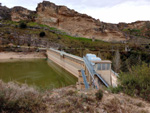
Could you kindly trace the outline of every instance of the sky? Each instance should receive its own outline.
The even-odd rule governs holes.
[[[64,5],[81,13],[87,14],[99,20],[104,22],[115,23],[124,22],[129,23],[134,22],[140,20],[150,20],[150,13],[149,15],[150,7],[150,0],[48,0],[46,1],[50,1],[56,4],[57,5]],[[44,0],[0,0],[0,4],[1,2],[4,7],[4,5],[10,8],[14,7],[15,6],[22,6],[31,10],[35,10],[37,6],[37,4],[43,1]]]

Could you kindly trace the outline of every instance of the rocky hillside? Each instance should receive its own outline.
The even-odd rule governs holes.
[[[15,7],[11,9],[11,19],[12,21],[16,21],[17,22],[22,20],[29,21],[34,21],[35,16],[36,12],[28,10],[28,9],[21,7]]]
[[[10,20],[11,18],[11,10],[8,8],[4,6],[0,6],[0,20]]]
[[[135,37],[150,38],[150,21],[135,21],[137,22],[129,23],[130,24],[123,23],[119,23],[118,26],[119,29],[130,36],[130,38]]]
[[[0,19],[5,19],[14,21],[18,22],[19,21],[38,22],[36,23],[47,25],[51,27],[54,27],[63,31],[72,36],[77,37],[83,37],[93,39],[97,39],[107,41],[119,41],[123,42],[130,39],[138,37],[150,38],[150,22],[148,21],[139,21],[132,23],[129,24],[125,23],[113,24],[101,22],[100,20],[97,20],[85,14],[81,14],[77,12],[74,10],[70,9],[65,6],[58,6],[53,3],[47,1],[43,1],[43,2],[38,4],[36,11],[31,11],[25,8],[21,7],[15,7],[10,9],[6,7],[2,6],[0,6]]]
[[[97,98],[99,97],[95,95],[99,93],[99,91],[97,90],[86,90],[88,91],[83,90],[79,90],[74,86],[70,86],[58,89],[49,90],[41,92],[40,92],[34,88],[30,87],[25,84],[20,84],[12,82],[6,83],[0,80],[0,90],[1,94],[0,99],[0,112],[5,113],[24,113],[28,112],[33,113],[83,113],[81,112],[88,113],[150,113],[150,103],[146,102],[139,98],[134,98],[126,95],[122,93],[118,94],[113,94],[108,91],[110,90],[103,90],[103,93],[101,92],[102,95],[101,98]]]
[[[39,3],[36,9],[36,12],[28,10],[28,9],[21,7],[15,7],[11,9],[6,8],[2,6],[1,5],[0,10],[2,13],[4,9],[6,13],[4,13],[0,15],[1,19],[10,19],[17,22],[22,20],[29,21],[35,21],[38,23],[43,24],[60,29],[66,32],[70,35],[77,37],[83,37],[97,39],[108,41],[120,41],[128,39],[128,37],[125,37],[124,33],[119,30],[116,25],[103,23],[104,22],[100,22],[100,20],[97,20],[85,14],[81,14],[75,11],[70,9],[65,6],[58,6],[50,2],[44,1],[41,3]]]
[[[126,95],[122,93],[118,94],[113,94],[105,90],[103,92],[103,96],[102,100],[97,99],[95,95],[97,91],[98,90],[82,91],[76,91],[78,90],[74,87],[69,86],[69,87],[58,89],[56,89],[50,92],[49,100],[47,102],[49,107],[48,111],[50,112],[48,113],[56,113],[61,112],[61,113],[65,112],[70,113],[82,112],[89,113],[149,113],[150,111],[150,104],[138,98],[133,98]]]
[[[100,20],[97,20],[85,14],[81,14],[75,11],[70,9],[65,6],[58,6],[52,3],[45,1],[43,2],[38,4],[38,6],[36,10],[38,16],[36,20],[39,23],[44,24],[58,28],[63,30],[71,35],[75,36],[80,37],[92,38],[99,39],[107,41],[120,40],[125,40],[125,38],[124,34],[116,29],[115,28],[115,24],[112,29],[108,27],[109,28],[106,28],[104,23],[100,22]]]

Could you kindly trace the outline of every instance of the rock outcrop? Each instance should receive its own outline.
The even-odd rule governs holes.
[[[36,18],[36,22],[43,24],[50,25],[48,26],[59,28],[57,29],[61,29],[71,35],[79,37],[93,38],[108,41],[119,41],[126,40],[126,38],[123,33],[116,29],[117,27],[117,25],[109,25],[102,22],[99,21],[101,20],[97,20],[85,14],[81,14],[75,11],[70,9],[65,6],[58,6],[53,3],[47,1],[43,1],[43,2],[38,4],[38,6],[36,10],[38,17]]]
[[[118,25],[118,29],[119,27],[120,31],[125,31],[129,36],[130,34],[130,38],[131,37],[135,36],[134,37],[136,36],[141,37],[150,38],[150,21],[135,21],[137,22],[130,23],[126,24],[128,23],[119,23]]]
[[[0,6],[0,20],[6,20],[11,19],[11,10],[5,6]]]
[[[5,6],[0,6],[0,20],[10,20],[18,22],[23,20],[26,21],[34,21],[34,20],[36,16],[36,12],[34,11],[29,10],[25,8],[19,6],[15,7],[14,7],[10,9]]]
[[[58,6],[53,3],[47,1],[43,1],[43,2],[38,4],[36,11],[32,11],[25,8],[21,7],[18,6],[10,9],[4,6],[0,6],[0,20],[10,20],[19,22],[20,21],[35,21],[38,23],[47,25],[51,27],[54,27],[63,31],[72,36],[79,37],[83,37],[107,41],[125,41],[137,36],[149,38],[150,36],[150,22],[148,21],[139,21],[127,24],[128,23],[124,23],[114,24],[101,22],[101,21],[97,19],[97,20],[85,14],[81,14],[77,12],[74,10],[70,9],[65,6]]]
[[[35,11],[31,11],[25,8],[21,7],[17,6],[19,7],[15,7],[11,9],[11,20],[13,21],[17,21],[17,22],[22,20],[27,21],[33,21],[34,19],[36,14]]]

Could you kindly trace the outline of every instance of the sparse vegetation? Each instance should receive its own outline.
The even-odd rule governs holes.
[[[41,94],[33,88],[29,87],[26,85],[20,85],[12,82],[8,83],[5,83],[0,80],[0,112],[5,113],[28,113],[26,112],[35,113],[39,111],[39,110],[43,112],[44,113],[46,112],[46,106],[43,102],[42,94]]]
[[[27,28],[27,26],[25,22],[20,22],[19,26],[22,30],[23,29]]]
[[[134,99],[130,97],[125,95],[113,94],[113,95],[110,93],[102,92],[102,90],[97,91],[93,90],[87,91],[80,91],[75,88],[75,86],[70,86],[65,88],[55,89],[54,89],[50,91],[48,90],[40,92],[26,85],[17,84],[12,82],[6,83],[0,81],[0,112],[5,113],[54,113],[63,112],[70,113],[83,112],[90,113],[99,112],[116,113],[125,112],[123,111],[129,112],[148,113],[149,111],[150,104],[145,104],[147,103],[143,101],[138,99]],[[103,97],[103,101],[100,101],[102,97]]]
[[[101,100],[103,96],[103,91],[102,90],[98,90],[96,94],[95,93],[96,99]]]

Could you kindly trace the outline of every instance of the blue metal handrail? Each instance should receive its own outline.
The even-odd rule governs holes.
[[[119,77],[118,73],[117,73],[112,70],[111,70],[114,74],[115,75],[118,77]]]
[[[81,71],[84,83],[86,89],[89,89],[89,85],[87,81],[85,73],[83,69]]]
[[[95,75],[101,80],[106,87],[110,87],[109,86],[107,83],[100,75],[96,73]]]
[[[94,77],[94,68],[92,67],[91,66],[86,57],[83,57],[84,62],[89,72],[92,79],[92,83],[97,89],[97,87],[94,82],[95,82]]]
[[[88,69],[91,74],[89,74],[93,76],[91,76],[93,80],[94,83],[94,75],[96,75],[103,83],[106,87],[110,87],[109,86],[105,80],[97,73],[96,72],[93,66],[89,60],[85,57],[83,57],[85,63]]]

